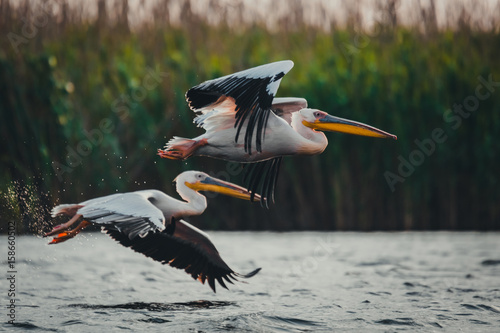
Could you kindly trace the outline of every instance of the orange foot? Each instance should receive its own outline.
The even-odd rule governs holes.
[[[77,235],[71,231],[68,232],[64,232],[60,233],[53,238],[49,244],[55,244],[63,242]]]
[[[158,149],[158,155],[163,158],[178,160],[184,160],[193,155],[194,152],[199,148],[208,144],[207,138],[206,140],[205,138],[198,141],[190,139],[180,140],[172,145],[167,149],[164,150]]]
[[[84,220],[74,229],[72,230],[63,232],[56,235],[49,244],[55,244],[63,242],[74,237],[79,233],[86,227],[92,223],[89,222]]]
[[[55,226],[51,231],[44,234],[44,237],[50,236],[59,232],[66,230],[78,220],[82,215],[80,214],[75,214],[68,222]]]
[[[54,226],[52,230],[51,231],[44,234],[43,237],[46,237],[54,234],[58,232],[59,231],[64,230],[66,229],[64,224],[59,224],[61,225]]]
[[[171,150],[166,150],[158,149],[158,155],[162,158],[166,158],[176,160],[183,160],[184,158],[182,152],[175,150],[169,149]]]

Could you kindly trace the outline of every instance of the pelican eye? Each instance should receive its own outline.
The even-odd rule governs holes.
[[[314,111],[314,115],[316,118],[320,118],[324,117],[324,114],[322,112],[318,111],[316,111],[315,113]]]

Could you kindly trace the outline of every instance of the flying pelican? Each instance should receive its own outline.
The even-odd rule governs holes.
[[[256,67],[204,82],[188,90],[186,96],[189,107],[199,115],[194,119],[194,123],[205,129],[205,133],[193,139],[175,137],[167,143],[164,150],[159,149],[157,154],[164,158],[183,160],[193,156],[204,156],[237,162],[246,163],[244,180],[252,194],[259,190],[267,207],[269,200],[274,201],[274,190],[282,157],[288,155],[314,155],[322,153],[328,144],[325,134],[318,131],[332,131],[372,137],[397,139],[396,136],[362,123],[333,116],[320,110],[307,108],[307,101],[302,98],[275,98],[281,79],[294,65],[292,61],[285,60]],[[244,137],[243,143],[239,138],[241,133]],[[251,151],[254,145],[257,152]]]
[[[251,194],[245,188],[211,177],[205,173],[196,171],[185,171],[175,178],[177,192],[186,202],[175,199],[158,190],[144,190],[126,193],[120,193],[93,199],[77,204],[64,204],[56,206],[52,211],[52,216],[65,215],[72,217],[69,221],[54,228],[44,236],[57,234],[49,244],[56,244],[72,238],[90,224],[100,225],[103,231],[122,245],[162,263],[184,270],[194,278],[203,283],[207,280],[210,287],[215,292],[215,279],[227,290],[224,280],[232,284],[231,279],[252,277],[259,272],[259,268],[245,275],[234,272],[222,259],[207,234],[181,219],[191,216],[202,214],[207,206],[206,198],[197,191],[207,191],[216,192],[242,199],[250,200]],[[84,219],[77,227],[69,231],[65,231],[80,219]]]

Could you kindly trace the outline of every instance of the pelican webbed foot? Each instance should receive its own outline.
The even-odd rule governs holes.
[[[158,148],[158,155],[163,158],[178,160],[183,160],[193,155],[195,151],[199,148],[208,144],[207,139],[196,140],[188,139],[179,139],[181,138],[175,140],[166,147],[168,148],[163,150]]]
[[[68,222],[55,226],[51,231],[44,234],[44,237],[50,236],[62,231],[64,231],[66,230],[76,222],[82,215],[80,214],[75,214]]]
[[[56,235],[49,244],[55,244],[63,242],[74,237],[79,233],[85,228],[91,224],[90,222],[83,220],[75,229],[67,231],[65,231]]]

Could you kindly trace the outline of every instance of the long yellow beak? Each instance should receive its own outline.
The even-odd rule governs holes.
[[[214,178],[210,177],[206,177],[204,180],[193,183],[185,182],[186,186],[196,191],[207,191],[219,193],[245,200],[251,200],[251,193],[246,189],[240,186],[224,181]],[[258,194],[254,194],[254,199],[260,200],[262,197]]]
[[[320,119],[316,119],[313,123],[303,120],[302,123],[306,126],[312,128],[316,130],[338,132],[356,135],[373,137],[384,138],[391,138],[397,140],[397,136],[386,132],[374,127],[362,123],[341,118],[329,115],[328,115]]]

